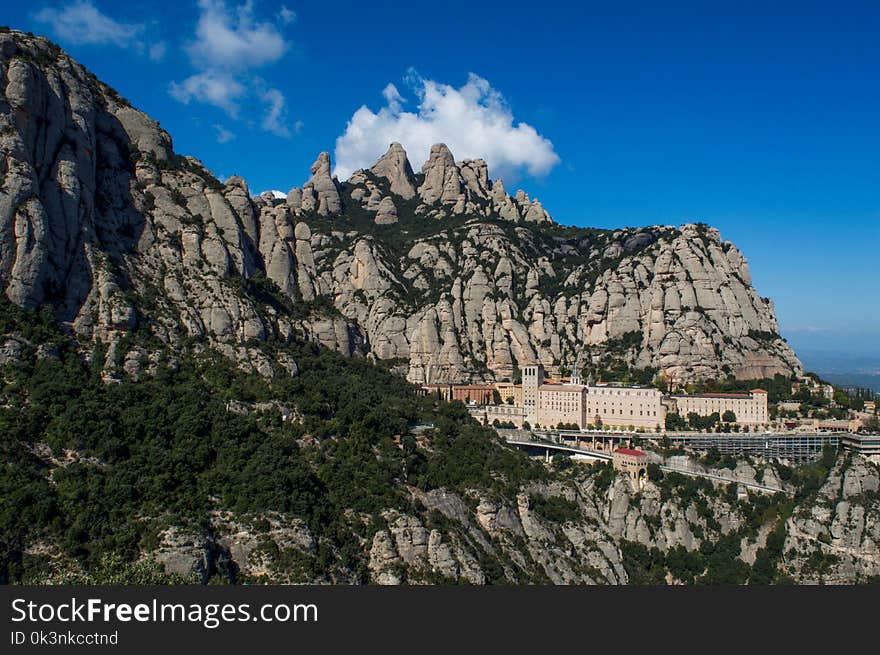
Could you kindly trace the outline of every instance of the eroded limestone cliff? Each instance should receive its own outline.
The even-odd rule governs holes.
[[[108,369],[124,336],[137,332],[172,347],[194,338],[215,346],[242,365],[267,375],[293,370],[293,363],[270,359],[253,345],[270,338],[286,341],[302,334],[349,355],[359,353],[394,361],[412,382],[431,382],[510,378],[519,366],[540,360],[552,374],[567,370],[578,360],[599,369],[611,362],[662,372],[679,380],[729,375],[747,379],[801,371],[801,364],[779,334],[772,302],[754,291],[744,255],[714,229],[701,224],[606,231],[557,226],[538,200],[521,190],[509,196],[501,180],[491,181],[484,160],[456,161],[444,144],[435,145],[420,173],[413,172],[402,146],[395,144],[369,170],[358,170],[344,183],[334,178],[329,154],[321,152],[307,181],[281,201],[268,193],[253,198],[245,180],[235,176],[221,183],[196,159],[175,154],[169,133],[45,39],[8,31],[0,35],[0,275],[5,296],[23,307],[48,306],[87,341],[109,343]],[[126,342],[132,350],[130,374],[151,346]]]

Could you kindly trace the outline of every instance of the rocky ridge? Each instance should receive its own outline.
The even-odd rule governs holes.
[[[414,173],[402,147],[396,143],[369,169],[358,170],[344,183],[333,177],[329,153],[320,153],[307,181],[280,200],[268,193],[253,197],[244,179],[234,176],[221,183],[196,159],[175,154],[170,134],[48,41],[12,31],[0,35],[0,174],[0,273],[7,298],[24,307],[48,306],[86,342],[110,344],[105,367],[115,376],[116,347],[131,348],[131,334],[148,335],[121,359],[133,362],[124,372],[137,375],[137,360],[159,349],[199,340],[221,350],[244,368],[266,375],[295,372],[295,363],[271,356],[258,344],[307,337],[349,355],[364,354],[391,361],[413,382],[509,379],[521,365],[541,361],[553,375],[570,369],[578,359],[599,369],[610,360],[684,380],[727,375],[755,378],[802,371],[800,363],[780,335],[772,303],[755,292],[744,256],[715,230],[701,224],[608,231],[558,227],[538,200],[521,191],[509,196],[501,180],[491,181],[483,159],[456,161],[446,145],[436,144],[420,173]]]

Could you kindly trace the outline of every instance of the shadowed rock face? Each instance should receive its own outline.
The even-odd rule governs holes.
[[[27,307],[50,306],[82,336],[111,344],[108,363],[122,337],[140,326],[171,347],[190,337],[202,337],[244,367],[267,374],[294,368],[294,364],[267,358],[252,342],[272,337],[284,341],[302,335],[348,354],[368,354],[400,362],[400,370],[417,383],[509,378],[517,367],[540,360],[554,374],[573,365],[579,355],[596,366],[610,354],[631,366],[655,368],[681,380],[730,374],[749,378],[802,370],[799,361],[779,336],[772,304],[753,290],[745,257],[713,229],[701,225],[599,231],[558,229],[539,201],[520,190],[512,198],[500,180],[492,182],[483,159],[456,162],[445,144],[434,145],[420,175],[414,174],[401,145],[393,144],[371,169],[357,171],[343,184],[332,177],[330,154],[322,153],[311,168],[311,178],[281,201],[265,194],[253,198],[245,181],[235,175],[221,184],[194,158],[175,155],[169,134],[46,40],[15,32],[0,34],[0,175],[0,282],[8,299]],[[245,289],[269,280],[286,299],[311,303],[303,313],[268,307]]]

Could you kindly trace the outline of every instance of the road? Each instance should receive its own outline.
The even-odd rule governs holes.
[[[535,438],[528,438],[524,436],[505,436],[505,441],[509,444],[520,448],[545,449],[548,455],[550,451],[575,454],[608,461],[613,459],[612,453],[605,451],[601,451]],[[737,484],[750,489],[768,493],[781,493],[790,495],[794,492],[785,489],[741,480],[699,470],[688,468],[660,465],[660,469],[665,472],[672,472],[693,477],[699,477],[729,484]]]

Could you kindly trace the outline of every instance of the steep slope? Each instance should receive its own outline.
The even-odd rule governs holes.
[[[394,226],[366,234],[359,229],[345,230],[344,216],[329,224],[309,229],[316,246],[296,243],[318,265],[300,272],[300,284],[333,302],[338,311],[362,328],[368,348],[382,359],[404,359],[406,376],[414,382],[464,381],[470,379],[510,379],[517,367],[540,360],[554,374],[571,370],[581,352],[585,363],[600,371],[616,358],[631,367],[660,371],[679,380],[722,377],[757,378],[800,370],[800,363],[779,336],[771,301],[760,298],[751,286],[746,262],[734,245],[722,241],[716,231],[701,225],[595,232],[572,238],[555,237],[552,232],[480,219],[448,220],[442,231],[425,233],[425,226],[400,219]],[[401,248],[400,239],[412,236],[411,246]]]
[[[358,170],[343,184],[333,177],[329,155],[322,153],[311,169],[311,178],[280,201],[268,194],[253,199],[245,181],[235,176],[221,183],[196,159],[175,154],[169,134],[45,39],[9,32],[0,35],[0,174],[0,273],[7,298],[24,307],[52,306],[57,317],[88,341],[111,343],[106,366],[112,375],[117,345],[133,333],[140,338],[122,357],[136,375],[139,356],[197,339],[219,349],[246,369],[270,375],[294,366],[265,357],[253,344],[305,335],[345,354],[370,354],[393,362],[412,382],[511,378],[520,366],[540,360],[553,374],[570,369],[578,359],[598,373],[633,367],[683,380],[730,375],[751,379],[800,371],[800,363],[780,336],[772,305],[752,288],[745,257],[715,230],[700,224],[605,231],[556,226],[539,201],[520,191],[510,197],[500,180],[490,181],[484,160],[456,161],[444,144],[434,146],[420,174],[414,173],[402,148],[396,143],[370,170]]]
[[[242,279],[252,278],[262,266],[256,244],[258,230],[247,188],[233,179],[224,187],[194,160],[175,156],[169,134],[45,40],[12,33],[0,35],[4,94],[0,99],[3,193],[0,197],[0,264],[7,298],[24,307],[52,306],[57,316],[86,338],[115,344],[125,335],[138,329],[172,346],[187,336],[207,336],[246,363],[250,355],[241,344],[250,339],[265,339],[273,329],[291,329],[286,323],[268,324],[245,294],[235,293]]]
[[[880,575],[880,521],[877,516],[880,511],[880,469],[857,456],[847,456],[839,459],[810,503],[798,508],[787,522],[784,548],[787,555],[784,567],[792,577],[811,583],[844,584],[856,579],[870,579]]]
[[[100,358],[84,362],[76,342],[48,317],[0,301],[0,373],[0,582],[59,583],[279,582],[413,584],[434,583],[699,584],[848,583],[877,581],[880,468],[862,458],[826,452],[820,461],[794,470],[777,462],[708,457],[699,462],[680,452],[651,452],[651,460],[706,470],[734,483],[712,482],[649,469],[650,480],[637,493],[605,463],[591,466],[556,458],[549,467],[503,445],[495,433],[472,420],[463,406],[431,399],[380,366],[309,344],[275,346],[300,363],[301,374],[268,380],[256,373],[245,374],[217,352],[163,358],[142,381],[103,382]],[[764,496],[737,483],[759,481],[790,493]]]

